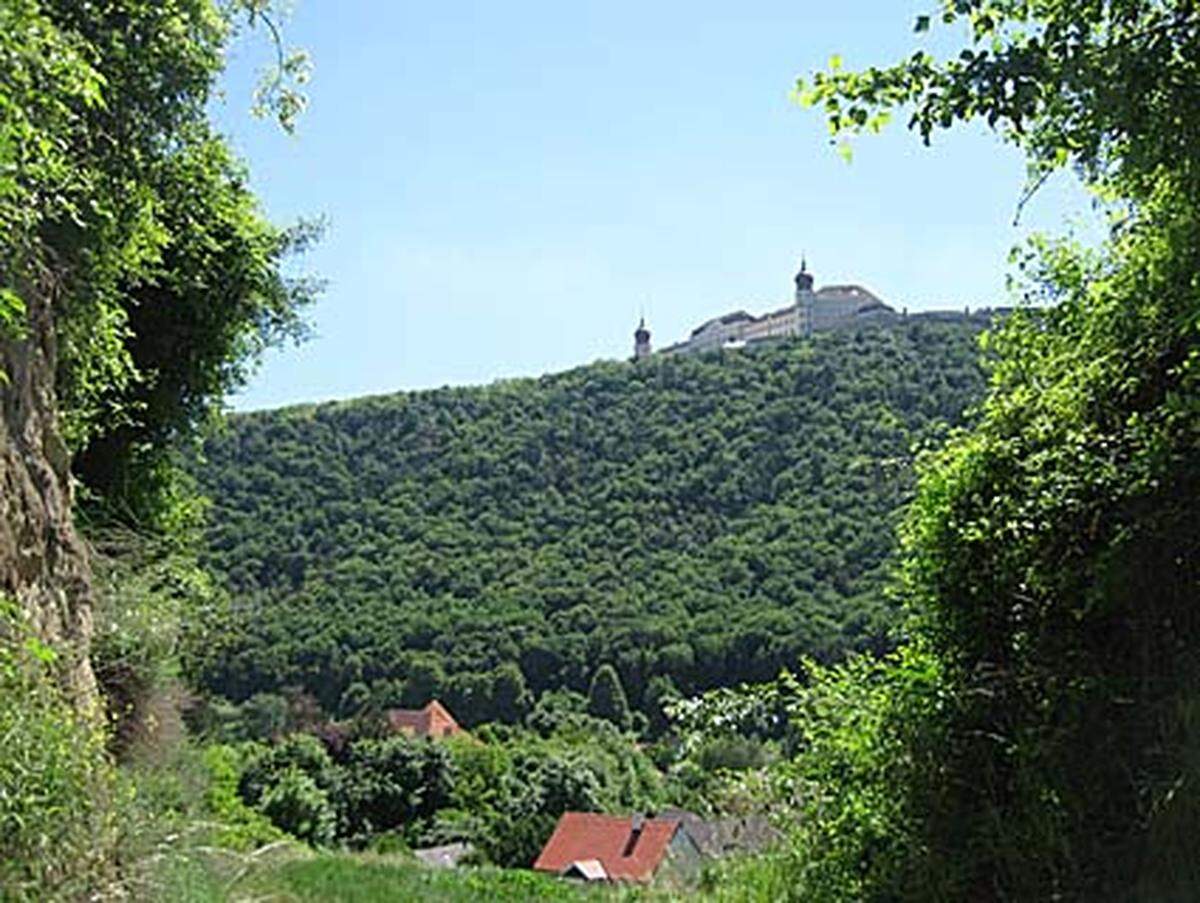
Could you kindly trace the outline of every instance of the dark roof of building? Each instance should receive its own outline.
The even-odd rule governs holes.
[[[725,325],[731,323],[753,320],[755,318],[745,311],[741,310],[735,312],[716,317],[706,321],[692,331],[691,335],[695,336],[709,328],[715,325]]]
[[[815,293],[818,298],[833,296],[839,296],[883,303],[880,299],[867,289],[857,284],[824,285]]]
[[[561,874],[573,869],[580,873],[595,872],[589,861],[597,861],[610,880],[648,881],[662,863],[682,822],[678,819],[626,817],[591,813],[567,812],[562,815],[549,839],[534,864],[533,869]]]
[[[796,310],[796,303],[790,303],[790,304],[767,313],[758,318],[759,320],[775,318]]]
[[[703,856],[718,857],[735,853],[752,853],[762,851],[778,834],[765,816],[756,814],[707,819],[687,810],[671,807],[658,811],[657,818],[679,819]]]

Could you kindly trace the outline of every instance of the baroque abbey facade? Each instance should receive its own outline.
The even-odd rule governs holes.
[[[743,310],[711,319],[693,330],[687,339],[662,349],[661,354],[697,353],[721,348],[738,347],[758,342],[796,336],[808,336],[816,332],[859,325],[892,323],[901,316],[890,306],[866,289],[857,285],[831,285],[815,290],[813,278],[804,262],[795,278],[795,302],[781,309],[755,318]],[[650,335],[643,320],[635,334],[635,360],[651,355]]]

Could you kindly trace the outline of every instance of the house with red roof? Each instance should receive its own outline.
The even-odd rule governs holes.
[[[680,818],[646,818],[640,815],[617,816],[592,813],[568,812],[563,814],[533,866],[535,870],[588,881],[612,881],[647,882],[667,872],[685,880],[694,876],[700,868],[701,852]]]
[[[434,699],[421,709],[390,709],[385,712],[387,723],[392,730],[415,738],[439,739],[463,733],[463,730],[450,713],[438,700]]]

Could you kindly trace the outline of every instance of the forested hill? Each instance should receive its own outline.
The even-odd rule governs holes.
[[[206,642],[193,669],[206,689],[236,701],[258,692],[303,686],[332,713],[364,702],[419,704],[437,694],[465,721],[515,717],[543,690],[564,687],[586,692],[599,665],[614,664],[632,703],[654,718],[664,695],[771,677],[803,653],[828,658],[848,648],[883,644],[894,616],[880,591],[893,543],[896,510],[911,495],[913,445],[955,423],[983,390],[975,324],[908,321],[894,329],[838,334],[704,357],[657,357],[638,364],[603,362],[544,378],[389,396],[235,416],[226,435],[210,443],[200,479],[213,504],[206,561],[229,587],[231,604],[216,642]]]

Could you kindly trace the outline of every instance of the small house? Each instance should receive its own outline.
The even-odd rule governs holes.
[[[640,815],[618,816],[591,813],[569,812],[563,814],[533,866],[535,870],[587,881],[611,881],[648,882],[667,873],[684,880],[695,876],[700,868],[701,852],[680,819],[646,818]]]
[[[439,739],[460,734],[464,731],[450,713],[436,698],[420,709],[388,709],[385,714],[388,725],[393,731],[415,738]]]

